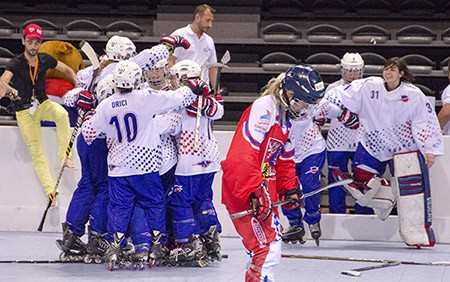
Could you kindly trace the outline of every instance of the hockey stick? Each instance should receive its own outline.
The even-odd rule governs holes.
[[[227,63],[231,60],[231,56],[229,51],[227,49],[226,51],[221,59],[220,63],[213,65],[217,67],[216,82],[214,92],[216,95],[219,94],[220,86],[221,72],[224,67],[226,68],[228,67]]]
[[[331,189],[331,188],[335,187],[349,184],[353,182],[353,180],[351,179],[347,179],[345,180],[339,181],[313,191],[303,194],[303,198],[307,198],[317,194],[325,190]],[[249,209],[247,210],[230,214],[231,219],[236,219],[249,215],[253,213],[253,210]],[[292,201],[293,200],[282,200],[284,201],[280,201],[273,204],[273,207],[278,207],[288,203]]]
[[[355,277],[359,277],[361,276],[361,272],[366,271],[383,268],[400,265],[402,263],[399,261],[391,261],[380,264],[371,266],[370,266],[352,269],[350,270],[342,271],[341,274],[344,275]]]
[[[85,264],[82,260],[80,261],[71,261],[53,260],[0,260],[0,264],[16,263],[19,264],[72,264],[81,263]],[[223,254],[221,255],[222,259],[228,259],[229,257],[229,255],[227,254]]]
[[[58,187],[60,182],[62,178],[63,172],[66,166],[63,164],[59,172],[55,186],[54,191],[56,192],[55,195],[55,199],[53,200],[49,199],[48,205],[47,206],[43,214],[39,225],[37,231],[42,232],[45,221],[48,211],[50,207],[55,205],[56,201],[56,197],[58,193]],[[65,160],[67,160],[69,157],[72,150],[73,144],[77,135],[78,135],[82,123],[84,118],[85,113],[80,112],[77,119],[76,124],[72,132],[66,151],[66,156]]]
[[[85,54],[88,58],[92,65],[94,69],[93,76],[87,90],[91,91],[92,86],[95,79],[98,75],[100,71],[100,63],[96,54],[94,50],[90,44],[83,40],[80,44],[80,48]],[[58,194],[58,188],[65,168],[65,164],[63,164],[59,172],[55,186],[54,190],[55,192],[55,199],[49,201],[49,202],[43,213],[40,223],[37,230],[42,233],[43,227],[48,211],[51,206],[55,206],[56,202],[56,198]],[[84,118],[85,112],[79,111],[77,120],[68,144],[66,151],[66,155],[65,162],[69,158],[75,139],[79,132],[82,123]]]
[[[21,264],[64,264],[85,263],[82,261],[71,261],[53,260],[0,260],[0,264],[16,263]]]
[[[194,152],[197,152],[199,148],[200,126],[201,116],[201,108],[203,104],[203,100],[204,98],[201,94],[198,98],[198,105],[196,115],[196,121],[194,135]],[[221,62],[217,64],[212,65],[212,66],[216,66],[218,68],[216,78],[216,82],[214,92],[214,94],[218,94],[220,82],[220,76],[221,70],[223,67],[227,67],[227,63],[231,60],[230,52],[227,50],[221,59]]]
[[[434,266],[450,266],[450,261],[436,261],[428,262],[406,261],[391,260],[381,259],[359,258],[349,257],[340,257],[328,256],[310,255],[288,254],[282,254],[282,258],[302,259],[323,260],[342,261],[355,262],[366,262],[377,263],[400,262],[400,264],[411,265]]]

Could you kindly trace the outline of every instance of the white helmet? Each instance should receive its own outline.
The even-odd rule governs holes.
[[[117,63],[113,72],[113,82],[117,88],[126,89],[134,89],[140,84],[142,75],[142,71],[140,67],[136,63],[129,60],[125,60]]]
[[[345,53],[341,60],[341,67],[342,77],[346,82],[350,82],[356,79],[358,79],[362,78],[364,65],[364,61],[359,53]]]
[[[114,94],[116,92],[116,88],[115,84],[113,80],[113,75],[109,74],[101,80],[98,83],[96,87],[96,97],[99,103],[103,100]]]
[[[136,53],[136,47],[134,43],[127,37],[122,37],[124,36],[120,37],[121,47],[121,53],[120,51],[121,58],[119,59],[123,60],[127,60],[134,56]]]
[[[144,76],[150,87],[154,89],[159,90],[166,86],[168,82],[169,73],[168,72],[168,62],[166,58],[164,58],[155,63],[152,67],[148,69],[144,68]]]
[[[105,50],[107,56],[109,60],[116,61],[124,60],[128,59],[134,55],[136,51],[136,48],[134,44],[129,38],[115,35],[108,40]]]
[[[200,65],[195,62],[191,60],[183,60],[179,62],[172,66],[171,71],[172,75],[176,76],[180,82],[185,80],[188,79],[195,78],[199,78],[201,75],[201,69]]]

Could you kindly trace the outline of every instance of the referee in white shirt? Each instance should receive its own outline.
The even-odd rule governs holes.
[[[217,67],[213,66],[217,61],[215,46],[213,38],[206,33],[212,27],[215,9],[205,3],[196,7],[193,13],[193,19],[192,23],[173,32],[172,35],[180,35],[187,39],[191,44],[190,48],[186,49],[179,48],[175,49],[171,63],[172,64],[185,59],[191,60],[199,64],[202,68],[202,79],[210,84],[213,90],[215,89],[217,72]]]

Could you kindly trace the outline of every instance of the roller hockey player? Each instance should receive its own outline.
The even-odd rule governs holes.
[[[360,185],[345,186],[360,205],[373,208],[378,217],[383,220],[387,218],[396,202],[400,226],[400,235],[406,244],[412,246],[433,246],[435,242],[434,234],[432,229],[430,185],[428,175],[428,167],[432,166],[435,156],[443,154],[443,141],[436,115],[431,105],[419,88],[410,83],[413,78],[405,62],[398,58],[391,58],[386,61],[383,71],[383,78],[373,77],[355,81],[346,87],[337,87],[331,90],[340,92],[343,105],[347,108],[349,113],[355,113],[361,116],[362,130],[361,138],[356,150],[354,160],[355,167],[353,176],[354,182]],[[390,160],[393,164],[393,177],[391,183],[379,178]],[[335,171],[336,176],[344,177],[339,171]]]
[[[359,140],[358,141],[359,130],[356,130],[348,128],[336,119],[331,119],[330,128],[327,135],[327,155],[328,171],[331,172],[333,169],[338,168],[343,172],[348,172],[348,167],[349,161],[353,160],[354,153]],[[328,86],[324,98],[330,102],[340,107],[342,106],[342,100],[337,92],[330,92],[330,90],[338,86],[347,85],[354,80],[362,78],[364,69],[364,62],[359,53],[346,53],[341,60],[341,68],[342,78]],[[342,187],[337,187],[329,190],[329,201],[330,213],[337,213],[346,214],[346,202],[345,204],[346,190]],[[367,213],[371,211],[367,208],[362,207],[357,204],[355,208],[356,213]],[[328,183],[330,184],[337,181],[330,172],[328,174]]]
[[[110,200],[108,206],[108,223],[115,238],[107,250],[105,258],[108,269],[113,270],[119,268],[121,260],[124,255],[122,249],[126,241],[125,236],[128,230],[132,212],[136,204],[145,211],[145,219],[150,229],[146,231],[165,230],[165,211],[164,207],[165,195],[158,172],[161,164],[161,153],[159,143],[159,136],[154,134],[155,125],[152,117],[157,114],[190,105],[195,99],[195,95],[203,95],[207,88],[204,82],[197,80],[190,80],[186,87],[182,87],[175,91],[164,91],[156,92],[148,88],[140,90],[136,89],[141,82],[142,72],[141,68],[134,62],[127,60],[118,63],[113,73],[113,78],[117,92],[103,101],[97,108],[93,117],[83,124],[82,132],[87,144],[91,143],[100,133],[106,134],[109,146],[108,157],[108,167]],[[147,264],[147,258],[144,253],[141,257],[142,264]],[[150,107],[141,107],[146,104]],[[140,253],[137,249],[135,253]]]
[[[137,204],[133,211],[130,235],[135,246],[135,253],[131,256],[130,261],[134,264],[136,268],[142,268],[142,258],[148,256],[148,262],[150,266],[165,264],[168,252],[167,246],[167,234],[166,230],[156,229],[149,233],[148,230],[152,228],[146,223],[144,210]],[[167,61],[170,51],[174,49],[169,46],[170,42],[174,43],[178,46],[186,48],[190,45],[181,37],[169,37],[160,38],[163,43],[142,51],[132,59],[140,66],[143,72],[143,79],[139,89],[144,89],[149,87],[154,90],[169,90]],[[155,125],[154,131],[160,133],[161,142],[159,145],[161,149],[161,165],[159,173],[161,177],[161,181],[166,195],[169,189],[173,186],[175,166],[177,161],[176,148],[173,139],[174,130],[179,127],[181,117],[178,110],[173,110],[167,113],[157,115],[152,119]],[[166,210],[166,203],[164,203],[164,210]]]
[[[97,83],[101,80],[106,76],[113,73],[112,72],[114,69],[116,63],[120,61],[129,59],[136,54],[136,48],[133,42],[129,38],[115,35],[110,38],[107,43],[105,47],[105,55],[100,57],[100,68],[96,71],[99,73],[94,72],[93,66],[90,66],[81,70],[77,74],[77,86],[87,90],[92,91],[96,88]]]
[[[83,260],[87,263],[101,263],[103,255],[108,247],[107,224],[106,209],[108,201],[108,182],[106,157],[107,151],[106,141],[104,137],[100,136],[89,146],[80,135],[77,141],[77,149],[82,167],[81,178],[70,202],[65,223],[63,223],[63,240],[57,240],[57,245],[63,252],[61,257],[73,258],[73,253],[85,256]],[[92,67],[80,71],[77,75],[77,80],[81,87],[76,88],[68,92],[64,97],[65,106],[78,107],[80,114],[89,111],[105,98],[114,92],[110,79],[102,80],[103,84],[99,83],[99,87],[94,87],[99,79],[106,76],[116,62],[131,57],[135,52],[135,45],[126,37],[113,36],[106,44],[106,58],[95,77]],[[89,219],[90,223],[88,230],[88,245],[84,246],[80,238],[85,233],[85,226]],[[88,89],[89,88],[98,90],[94,98]],[[85,101],[91,99],[95,101],[93,105]],[[73,246],[72,242],[77,242]]]
[[[289,68],[285,76],[271,79],[267,85],[263,88],[261,96],[244,112],[239,122],[233,138],[226,158],[222,163],[223,174],[222,181],[222,201],[230,214],[250,209],[254,210],[254,214],[237,219],[233,219],[233,223],[250,255],[251,260],[245,276],[245,282],[274,281],[273,268],[280,262],[281,252],[281,229],[277,209],[272,206],[279,198],[292,201],[284,208],[298,208],[301,204],[302,197],[295,171],[295,164],[293,160],[294,151],[289,139],[289,133],[291,129],[291,119],[295,116],[310,103],[315,103],[323,97],[324,91],[324,86],[319,73],[307,66],[300,65]]]
[[[313,121],[318,120],[326,120],[316,105],[311,105],[301,111],[292,122],[292,127],[289,135],[295,150],[294,160],[296,164],[296,173],[304,192],[312,192],[320,187],[320,176],[325,160],[326,151],[325,150],[325,141],[321,134],[320,127]],[[311,236],[315,241],[317,246],[319,245],[319,239],[321,235],[320,222],[321,215],[320,212],[320,194],[305,198],[305,213],[303,217],[301,208],[293,209],[282,209],[284,215],[288,218],[290,226],[282,236],[283,242],[300,243],[305,243],[304,237],[305,233],[303,221],[308,223]]]
[[[213,203],[212,183],[215,174],[219,169],[219,159],[217,143],[212,130],[212,121],[219,119],[224,115],[222,96],[209,94],[202,97],[201,106],[197,100],[182,113],[181,126],[181,132],[177,137],[178,161],[175,173],[175,184],[168,195],[168,205],[172,218],[173,232],[177,247],[171,251],[169,259],[172,264],[202,266],[206,265],[205,255],[212,261],[221,259],[219,237],[221,229]],[[173,66],[172,70],[180,80],[181,85],[185,84],[186,80],[200,77],[201,67],[193,61],[183,60]],[[199,134],[198,139],[194,137]]]

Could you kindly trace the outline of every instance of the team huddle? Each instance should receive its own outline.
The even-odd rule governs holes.
[[[221,259],[218,235],[222,230],[212,203],[212,183],[214,175],[219,169],[218,149],[211,127],[213,121],[222,117],[224,111],[220,95],[213,94],[206,83],[200,79],[201,69],[199,65],[190,60],[183,60],[168,68],[169,53],[176,48],[189,48],[189,42],[180,36],[163,37],[160,44],[136,54],[136,47],[127,37],[114,36],[107,43],[105,56],[102,60],[100,70],[95,70],[91,67],[82,70],[77,75],[79,87],[72,90],[64,96],[65,104],[78,108],[83,119],[82,134],[78,137],[77,146],[82,166],[82,177],[71,201],[63,228],[63,240],[57,241],[63,252],[62,257],[72,260],[83,259],[87,262],[98,262],[104,259],[111,270],[129,264],[137,268],[143,268],[145,264],[196,265],[204,266],[207,262]],[[87,245],[81,241],[88,218],[90,222]]]

